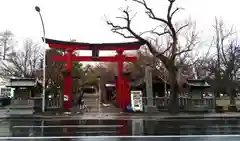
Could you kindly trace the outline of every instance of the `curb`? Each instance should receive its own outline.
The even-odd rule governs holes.
[[[49,115],[43,116],[45,115],[14,115],[2,117],[0,117],[0,119],[13,120],[32,120],[51,119],[60,120],[71,119],[88,120],[92,120],[103,119],[101,120],[108,119],[124,120],[137,119],[147,119],[151,120],[152,119],[175,120],[200,119],[198,120],[207,119],[240,119],[240,114],[236,114],[228,113],[223,114],[201,115],[175,115],[177,116],[171,115],[165,115],[167,116],[157,114],[147,115],[139,114],[135,115],[131,114],[111,113],[101,114],[97,113],[93,114],[95,113],[91,114],[87,114],[73,115],[52,115],[54,116]]]
[[[36,116],[29,119],[60,119],[58,120],[64,119],[68,119],[91,120],[106,120],[110,119],[121,120],[140,119],[147,119],[151,120],[153,119],[157,119],[162,120],[160,119],[171,120],[187,120],[200,119],[198,120],[207,119],[240,119],[240,116],[227,116],[223,115],[219,116],[180,116],[176,117],[172,116],[116,116],[112,115],[108,116],[94,116],[90,117],[85,115],[83,116]]]
[[[1,117],[1,119],[10,120],[38,120],[43,119],[41,117],[37,117],[33,115],[29,116],[23,115],[18,115],[14,116],[11,116]]]

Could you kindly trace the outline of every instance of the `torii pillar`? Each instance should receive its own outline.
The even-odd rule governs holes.
[[[72,90],[72,74],[71,76],[72,68],[72,56],[73,50],[69,49],[67,49],[67,56],[66,71],[63,75],[64,79],[64,92],[63,90],[64,98],[63,105],[65,110],[70,110],[72,107],[72,92],[71,94]]]

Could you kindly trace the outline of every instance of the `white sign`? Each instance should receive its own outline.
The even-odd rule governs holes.
[[[68,95],[64,95],[64,101],[68,101],[69,97],[68,99]]]
[[[134,112],[138,111],[142,112],[140,111],[143,111],[143,107],[142,96],[142,91],[131,91],[131,102],[132,108]]]

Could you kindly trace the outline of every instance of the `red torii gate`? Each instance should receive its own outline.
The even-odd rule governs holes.
[[[117,92],[116,96],[118,104],[119,104],[121,109],[123,110],[129,103],[130,105],[130,98],[129,87],[126,86],[131,84],[125,80],[123,73],[123,63],[126,62],[132,62],[136,60],[138,58],[134,57],[128,57],[124,55],[123,54],[124,51],[129,50],[138,50],[143,43],[142,42],[138,42],[116,43],[112,43],[94,44],[86,43],[72,42],[62,41],[50,39],[46,39],[46,43],[48,44],[50,48],[61,49],[63,49],[68,52],[63,56],[53,56],[53,60],[56,61],[61,61],[66,62],[66,72],[69,72],[64,75],[64,96],[68,100],[64,100],[64,109],[68,110],[73,107],[72,106],[72,78],[71,74],[72,68],[72,62],[87,61],[93,61],[112,62],[116,62],[118,63],[117,86]],[[115,50],[118,54],[114,56],[105,56],[99,57],[99,50]],[[76,56],[72,53],[77,50],[92,50],[92,56]],[[127,85],[125,84],[128,83]]]

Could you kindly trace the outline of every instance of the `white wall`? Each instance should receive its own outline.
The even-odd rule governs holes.
[[[0,76],[0,96],[2,93],[1,92],[2,88],[7,88],[6,85],[9,81],[9,79],[1,78]],[[14,95],[14,90],[16,89],[13,88],[7,87],[11,89],[10,97],[12,98]]]

